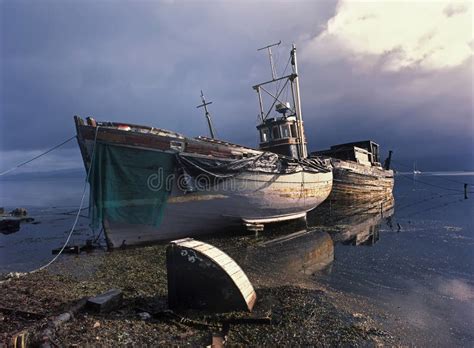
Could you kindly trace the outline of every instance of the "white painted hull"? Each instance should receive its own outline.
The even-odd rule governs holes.
[[[223,182],[209,190],[184,194],[177,186],[173,188],[164,211],[163,220],[159,227],[144,225],[113,223],[105,219],[104,227],[109,247],[114,248],[118,247],[151,243],[159,241],[224,231],[228,228],[241,225],[243,220],[263,220],[269,222],[304,213],[315,208],[328,197],[332,187],[332,172],[326,173],[315,173],[301,172],[289,174],[268,174],[245,172]],[[233,180],[231,184],[228,180]]]
[[[329,167],[322,165],[321,171],[301,168],[301,171],[269,170],[254,170],[250,167],[230,172],[231,178],[214,182],[203,189],[193,185],[183,188],[177,172],[166,192],[170,192],[165,205],[156,213],[163,217],[158,225],[145,225],[141,219],[114,219],[105,208],[100,221],[103,225],[109,248],[113,248],[150,243],[224,231],[230,227],[242,226],[243,222],[261,224],[304,217],[307,211],[314,209],[328,197],[332,188],[333,174]],[[164,154],[175,156],[179,154],[195,158],[216,160],[224,162],[257,157],[265,152],[215,140],[192,139],[164,130],[132,125],[126,130],[118,129],[118,124],[106,123],[98,125],[85,125],[81,119],[75,117],[78,140],[86,169],[89,168],[96,142],[98,143],[143,151],[143,155],[155,152],[158,158]],[[143,198],[139,193],[128,202],[128,206],[135,208],[132,201],[139,201]],[[175,171],[184,169],[178,165]],[[120,187],[110,189],[120,191]]]

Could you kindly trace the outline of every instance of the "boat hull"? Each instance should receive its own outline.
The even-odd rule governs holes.
[[[114,195],[137,185],[142,185],[131,194],[110,200],[105,194],[99,216],[103,227],[109,248],[146,244],[186,237],[225,231],[231,228],[241,226],[245,223],[260,224],[305,217],[307,211],[314,209],[328,197],[332,188],[333,176],[329,165],[323,164],[320,169],[310,170],[303,165],[299,170],[272,169],[269,173],[266,161],[261,168],[252,168],[253,160],[265,154],[264,152],[219,141],[186,138],[173,132],[131,125],[132,131],[119,130],[114,124],[106,123],[102,126],[85,125],[80,118],[76,118],[79,144],[86,169],[98,167],[102,160],[94,159],[94,149],[96,144],[113,148],[112,152],[122,151],[128,154],[126,158],[132,161],[136,158],[146,158],[150,165],[140,164],[140,169],[129,169],[136,164],[125,164],[119,159],[106,165],[108,172],[92,175],[91,190],[97,196],[97,188],[104,186]],[[150,205],[145,206],[147,216],[158,214],[159,219],[151,219],[156,223],[143,223],[140,219],[128,218],[127,209],[131,208],[131,215],[141,212],[136,210],[141,201],[153,201],[154,197],[150,196],[150,187],[142,184],[149,181],[142,173],[152,167],[159,173],[160,159],[174,158],[177,164],[172,175],[174,179],[160,178],[161,183],[171,183],[164,202],[156,211],[150,211]],[[191,186],[183,173],[198,168],[202,160],[233,163],[248,160],[250,164],[241,170],[237,170],[219,180],[214,176],[204,184],[198,181],[195,174],[191,174],[193,182]],[[179,162],[195,158],[192,169]],[[122,171],[126,171],[126,175],[119,175]],[[209,173],[202,169],[201,174]],[[104,192],[98,192],[101,198]]]
[[[351,161],[345,161],[336,159],[332,159],[333,171],[334,179],[332,191],[327,201],[336,202],[374,201],[391,199],[394,185],[394,176],[392,170],[386,170],[380,167],[364,165]]]
[[[107,219],[103,221],[109,247],[114,248],[122,246],[136,245],[219,232],[225,232],[230,228],[242,226],[242,222],[264,220],[268,222],[277,221],[304,213],[315,208],[327,198],[331,190],[332,184],[332,172],[327,173],[316,173],[310,176],[306,173],[299,173],[283,175],[256,175],[249,173],[243,173],[237,178],[231,179],[238,181],[239,191],[229,190],[227,184],[222,184],[208,191],[181,194],[178,188],[174,188],[169,198],[163,214],[163,219],[160,226],[120,223],[115,223]],[[310,181],[302,185],[302,178],[303,174]]]

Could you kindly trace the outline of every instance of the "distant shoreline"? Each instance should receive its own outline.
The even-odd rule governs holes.
[[[76,178],[80,179],[85,178],[86,174],[84,168],[76,168],[74,169],[68,169],[48,171],[32,172],[22,172],[9,174],[2,177],[0,177],[0,182],[3,181],[36,180],[56,178]],[[425,171],[415,175],[422,176],[474,176],[474,171],[461,171]],[[412,171],[407,172],[396,172],[395,175],[413,175]]]
[[[434,176],[474,176],[474,171],[425,171],[427,172],[422,172],[415,175]],[[413,175],[413,172],[396,172],[395,175]]]

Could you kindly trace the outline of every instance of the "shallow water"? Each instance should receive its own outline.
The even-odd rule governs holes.
[[[59,177],[50,177],[32,178],[27,180],[11,178],[0,180],[0,207],[4,207],[6,213],[18,207],[26,208],[30,217],[35,219],[33,223],[22,223],[19,232],[8,234],[0,233],[0,273],[29,271],[46,264],[53,256],[51,250],[62,247],[73,225],[80,203],[84,185],[84,177],[79,176],[63,178]],[[94,238],[94,233],[88,228],[87,210],[82,210],[75,230],[72,235],[70,244],[84,244],[86,240]],[[88,194],[84,200],[84,207],[88,207]]]
[[[474,183],[474,173],[426,173],[415,176],[403,174],[396,177],[395,192],[395,208],[380,212],[377,203],[366,206],[358,204],[332,208],[330,216],[319,216],[317,211],[310,216],[309,222],[316,231],[288,237],[284,234],[266,235],[264,239],[239,253],[241,266],[253,276],[257,275],[262,282],[278,285],[314,282],[347,294],[367,298],[377,307],[380,322],[386,320],[388,326],[402,327],[416,344],[471,345],[474,340],[470,330],[474,325],[474,195],[469,193],[469,199],[464,199],[463,183]],[[23,224],[20,231],[9,235],[0,234],[0,273],[31,270],[44,264],[52,258],[51,250],[62,246],[73,223],[82,193],[85,178],[78,176],[65,178],[13,179],[0,181],[0,204],[7,211],[17,207],[26,207],[37,224]],[[87,210],[84,210],[72,238],[72,243],[81,243],[98,235],[88,228]],[[474,191],[474,186],[469,186],[469,191]],[[275,242],[267,240],[281,238]],[[84,206],[88,206],[87,196]]]
[[[471,332],[474,325],[474,196],[464,200],[464,183],[474,183],[474,176],[435,173],[435,175],[397,176],[395,188],[395,213],[389,218],[381,219],[376,227],[378,233],[372,242],[356,245],[352,243],[335,243],[335,257],[331,267],[324,271],[315,274],[316,279],[334,289],[363,296],[369,298],[387,312],[397,315],[403,321],[402,325],[414,335],[421,333],[418,344],[461,345],[471,345],[474,341],[474,337]],[[474,187],[470,185],[469,190],[474,191]]]

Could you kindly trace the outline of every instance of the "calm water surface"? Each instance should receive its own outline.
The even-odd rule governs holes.
[[[459,175],[436,173],[432,175],[418,175],[414,180],[412,175],[397,175],[394,194],[396,203],[393,217],[381,219],[376,227],[378,233],[365,243],[335,243],[335,255],[331,267],[315,275],[318,281],[322,282],[335,289],[368,297],[389,313],[394,313],[404,320],[407,331],[425,334],[417,344],[432,344],[444,346],[474,346],[474,249],[474,194],[468,194],[470,199],[464,199],[464,183],[474,183],[474,175]],[[474,186],[469,186],[467,190],[474,191]]]
[[[321,219],[315,218],[310,222],[318,228],[318,235],[311,234],[277,245],[277,257],[260,259],[258,264],[268,263],[260,268],[266,272],[284,274],[285,281],[290,282],[296,268],[304,268],[304,275],[335,290],[371,299],[384,312],[395,314],[403,319],[408,331],[424,333],[433,337],[421,337],[419,344],[457,345],[472,346],[474,339],[471,329],[474,325],[474,194],[469,193],[469,199],[464,199],[463,183],[474,184],[474,173],[434,173],[418,175],[415,179],[409,175],[397,175],[395,187],[395,209],[382,215],[375,213],[365,214],[356,209],[356,214],[336,221],[321,223]],[[19,232],[7,235],[0,234],[0,273],[30,270],[47,262],[52,257],[51,250],[61,246],[70,230],[78,207],[85,178],[79,176],[64,178],[59,177],[30,180],[12,179],[0,181],[0,204],[6,210],[25,206],[38,224],[23,224]],[[87,211],[85,209],[73,237],[73,242],[82,242],[95,236],[88,226]],[[252,257],[265,254],[254,248],[242,261],[243,267],[257,264]],[[334,253],[328,261],[326,254],[312,264],[308,257],[327,252],[328,240],[334,247]],[[266,250],[272,250],[271,245],[265,245]],[[469,186],[469,191],[474,191],[474,186]]]

